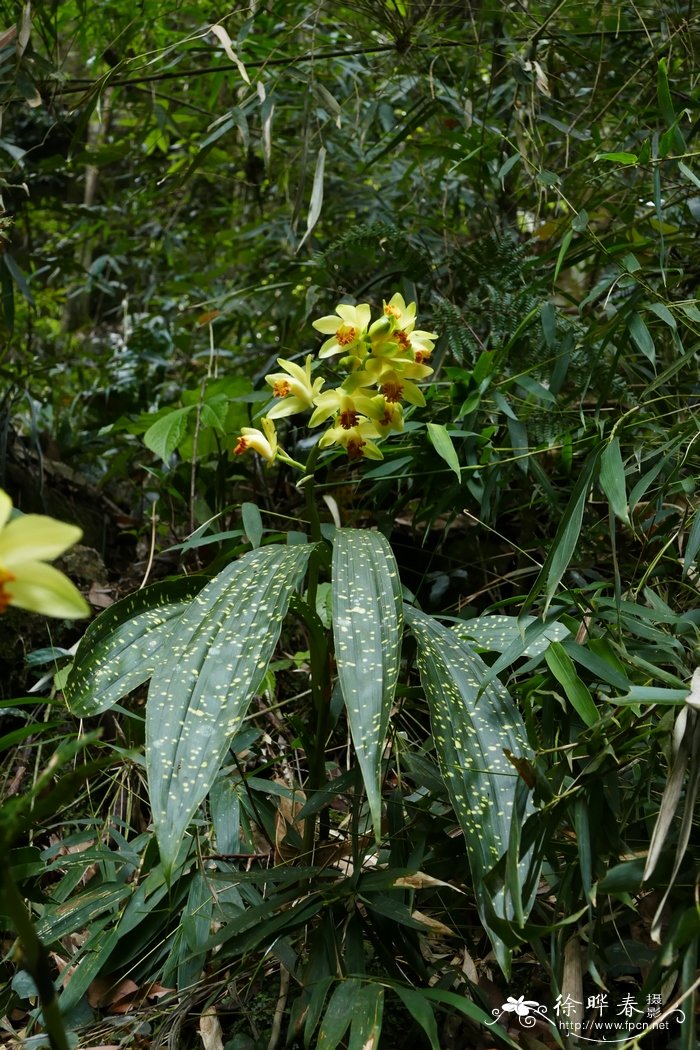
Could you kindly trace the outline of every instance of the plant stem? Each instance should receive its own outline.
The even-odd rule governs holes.
[[[37,934],[30,915],[15,883],[6,856],[0,856],[0,882],[5,908],[12,921],[20,942],[22,951],[22,967],[28,971],[36,986],[43,1015],[44,1025],[49,1038],[51,1050],[70,1050],[50,970],[48,953]]]

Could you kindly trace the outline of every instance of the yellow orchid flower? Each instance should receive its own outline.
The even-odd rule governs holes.
[[[311,408],[324,383],[321,377],[311,380],[311,364],[313,355],[309,354],[306,359],[304,368],[289,360],[278,359],[278,363],[285,372],[269,374],[264,379],[271,386],[274,396],[280,400],[269,412],[267,418],[272,419],[285,417]]]
[[[13,504],[7,493],[0,489],[0,612],[4,612],[10,604],[28,611],[66,619],[81,618],[90,615],[89,607],[73,583],[62,573],[46,562],[56,558],[82,538],[82,529],[45,516],[29,514],[9,520]]]
[[[411,331],[415,325],[417,304],[414,301],[407,306],[401,294],[395,293],[387,304],[386,300],[383,303],[383,314],[393,320],[395,327],[405,330]]]
[[[383,455],[378,447],[371,439],[379,436],[375,427],[369,420],[360,417],[356,426],[348,428],[338,425],[329,428],[322,436],[319,442],[319,448],[326,448],[334,444],[344,447],[350,459],[370,458],[376,460],[383,460]]]
[[[421,391],[412,380],[421,380],[434,371],[428,366],[400,358],[385,358],[372,356],[365,363],[364,369],[353,374],[350,385],[352,390],[362,387],[377,386],[389,402],[406,401],[421,406],[426,404]]]
[[[371,318],[371,308],[367,303],[354,306],[347,304],[340,304],[336,309],[336,315],[327,315],[311,323],[317,331],[330,336],[322,345],[319,354],[319,358],[325,358],[341,353],[364,357],[367,351],[364,340]]]
[[[415,330],[416,316],[416,303],[412,302],[407,306],[402,296],[397,292],[389,302],[383,302],[384,315],[392,321],[394,329],[391,334],[391,340],[398,344],[399,352],[412,351],[414,360],[418,363],[422,363],[429,358],[432,352],[437,334],[421,330]]]
[[[364,393],[355,394],[343,384],[338,388],[326,391],[318,395],[315,400],[316,408],[309,421],[309,426],[314,427],[325,421],[332,415],[336,416],[338,424],[345,429],[351,429],[357,425],[359,416],[380,416],[381,412],[375,400]]]
[[[279,451],[277,438],[274,423],[269,417],[262,417],[263,432],[256,428],[243,427],[233,452],[236,456],[241,455],[250,448],[257,452],[270,463],[275,459]]]
[[[404,423],[403,410],[400,403],[388,401],[381,393],[374,400],[380,412],[379,416],[373,417],[373,421],[374,425],[381,436],[385,437],[392,432],[403,432],[404,428]]]

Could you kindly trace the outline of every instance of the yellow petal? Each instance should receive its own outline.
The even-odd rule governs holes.
[[[0,534],[0,565],[8,569],[25,561],[36,561],[51,560],[59,556],[68,548],[79,541],[82,536],[82,530],[76,526],[70,525],[45,516],[29,514],[14,519],[7,524]]]
[[[12,502],[10,498],[4,490],[0,489],[0,530],[4,526],[8,519],[12,508]]]
[[[17,578],[5,584],[5,592],[9,597],[10,604],[29,611],[66,619],[82,618],[90,615],[90,609],[74,585],[67,577],[52,566],[41,562],[30,561],[16,567]]]

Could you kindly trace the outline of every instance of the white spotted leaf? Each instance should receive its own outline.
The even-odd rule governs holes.
[[[489,668],[467,641],[434,619],[406,605],[406,620],[417,641],[417,662],[424,691],[430,708],[433,737],[441,772],[457,818],[464,834],[473,883],[479,897],[484,876],[489,872],[508,848],[518,773],[505,754],[506,749],[517,757],[532,758],[522,718],[505,688],[497,678],[483,687]],[[491,903],[503,914],[505,906],[502,899]]]
[[[554,621],[544,625],[542,633],[528,644],[524,635],[527,628],[538,620],[533,616],[516,617],[501,615],[483,615],[476,618],[458,621],[451,625],[451,629],[461,638],[473,641],[476,649],[504,653],[515,641],[522,640],[522,648],[518,655],[533,657],[541,654],[554,641],[560,641],[571,633],[564,624]]]
[[[291,597],[301,581],[313,546],[270,545],[247,553],[212,579],[185,610],[159,659],[159,664],[151,680],[147,705],[146,730],[146,753],[150,800],[164,872],[170,872],[190,820],[209,791],[271,659]]]
[[[65,699],[72,712],[82,717],[93,716],[108,709],[133,690],[150,678],[155,668],[159,652],[191,600],[207,581],[203,576],[191,576],[156,583],[122,599],[103,611],[89,626],[76,651],[73,664],[63,689]]]
[[[381,760],[398,676],[403,616],[400,584],[396,562],[388,541],[379,533],[366,530],[340,529],[335,532],[332,574],[333,629],[337,667],[352,738],[367,794],[375,834],[379,839],[381,832]]]

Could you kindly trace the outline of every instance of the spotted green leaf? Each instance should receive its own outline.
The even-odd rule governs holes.
[[[292,594],[302,579],[312,546],[270,546],[249,552],[210,581],[185,610],[162,652],[149,689],[146,723],[146,752],[150,799],[163,868],[169,874],[189,822],[212,785],[232,739],[241,724],[253,696],[268,668]]]
[[[555,621],[545,625],[541,634],[528,644],[524,636],[525,629],[537,621],[534,616],[513,617],[502,615],[483,615],[479,617],[457,622],[452,625],[452,630],[461,638],[472,640],[478,649],[503,653],[517,640],[522,638],[524,647],[519,655],[533,657],[541,654],[551,642],[563,639],[570,633],[568,628],[563,624]]]
[[[381,822],[381,759],[398,675],[402,621],[401,589],[394,555],[386,539],[379,533],[365,530],[341,529],[335,533],[332,574],[333,629],[338,673],[355,750],[367,793],[375,833],[379,838]]]
[[[463,833],[477,899],[483,898],[483,879],[508,848],[511,821],[518,774],[504,752],[508,751],[518,757],[530,758],[531,754],[521,716],[503,685],[497,678],[484,687],[488,667],[470,645],[437,620],[405,605],[406,620],[417,641],[417,659],[421,680],[430,709],[433,736],[440,769]],[[507,918],[503,895],[490,903]]]
[[[150,678],[154,670],[158,652],[165,643],[188,604],[207,581],[201,575],[156,583],[119,601],[101,613],[90,625],[78,646],[73,664],[63,689],[65,699],[73,713],[83,717],[93,716],[109,708],[134,689]]]

